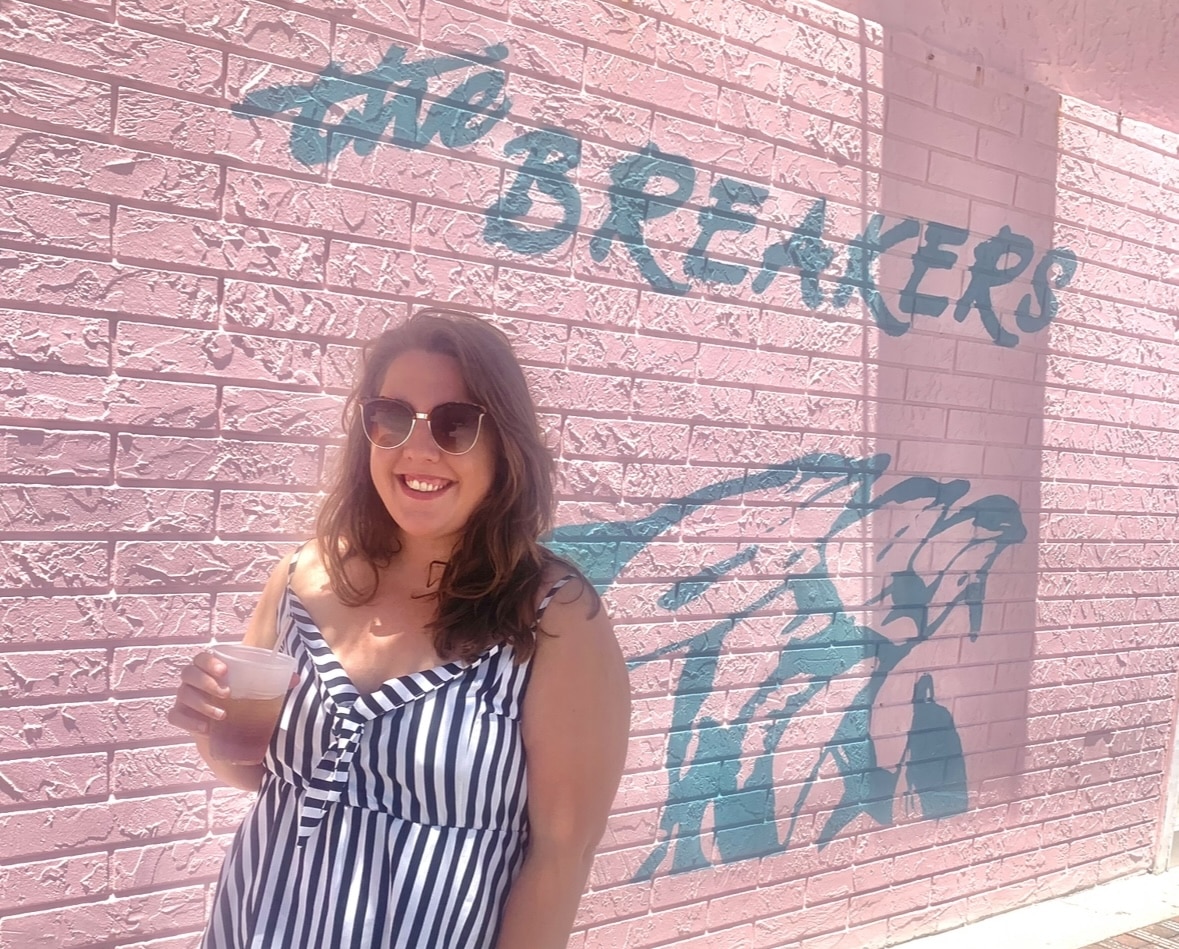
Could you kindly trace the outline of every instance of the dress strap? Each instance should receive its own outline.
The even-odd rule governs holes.
[[[532,625],[533,630],[537,629],[545,611],[557,593],[570,581],[576,579],[576,574],[568,574],[558,580],[548,591],[539,604],[537,608],[535,619]]]
[[[291,557],[288,568],[288,577],[287,582],[289,586],[297,565],[298,560],[307,543],[306,541],[297,547]]]
[[[306,545],[305,541],[298,546],[291,557],[288,568],[287,581],[276,609],[276,625],[277,635],[281,638],[283,634],[283,615],[289,615],[290,611],[291,583],[299,557]]]

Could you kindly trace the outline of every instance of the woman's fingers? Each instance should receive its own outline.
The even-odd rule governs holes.
[[[194,734],[206,734],[211,720],[216,720],[225,716],[219,700],[229,695],[222,679],[226,670],[224,663],[206,652],[201,652],[180,673],[181,682],[173,708],[168,713],[168,719],[173,725]]]

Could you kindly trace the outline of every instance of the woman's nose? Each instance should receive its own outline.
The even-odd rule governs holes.
[[[440,452],[430,432],[429,423],[426,419],[415,418],[409,436],[402,449],[404,453],[433,458],[438,456]]]

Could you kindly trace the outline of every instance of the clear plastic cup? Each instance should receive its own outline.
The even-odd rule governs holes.
[[[233,764],[256,764],[262,761],[278,721],[284,699],[297,665],[294,657],[266,649],[239,644],[216,645],[210,652],[227,666],[226,684],[229,690],[229,697],[219,700],[226,713],[223,719],[211,721],[209,733],[209,751],[214,758]]]

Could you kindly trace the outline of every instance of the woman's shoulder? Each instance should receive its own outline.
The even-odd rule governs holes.
[[[552,651],[552,641],[557,639],[580,640],[584,646],[596,642],[603,644],[614,641],[613,625],[598,592],[576,566],[563,561],[554,561],[546,565],[540,582],[539,622],[543,633],[538,637],[537,650]]]
[[[562,559],[554,558],[545,563],[538,586],[538,606],[545,610],[552,608],[560,612],[562,607],[580,602],[588,604],[596,610],[601,608],[601,599],[594,587],[576,565]]]

